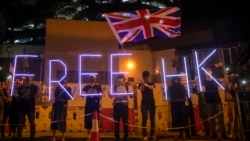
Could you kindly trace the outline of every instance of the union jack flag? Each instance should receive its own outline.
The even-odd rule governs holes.
[[[168,38],[173,38],[181,35],[181,13],[179,8],[177,7],[166,7],[168,8],[158,9],[146,9],[138,10],[130,12],[120,12],[108,13],[104,14],[104,15],[117,39],[119,42],[121,44],[129,42],[138,42],[151,38],[155,37]]]

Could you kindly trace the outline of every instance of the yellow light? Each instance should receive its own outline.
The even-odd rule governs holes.
[[[132,61],[128,61],[130,62],[127,62],[127,68],[129,69],[133,69],[135,65],[134,64]]]

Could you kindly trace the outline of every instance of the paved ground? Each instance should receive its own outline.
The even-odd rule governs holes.
[[[78,132],[80,133],[68,132],[64,135],[66,135],[66,141],[87,141],[87,137],[86,133]],[[157,141],[174,141],[174,137],[172,133],[158,133],[157,137]],[[36,134],[36,141],[51,141],[51,133],[49,132],[41,132]],[[109,132],[107,133],[99,133],[100,141],[112,141],[114,140],[113,135],[113,133]],[[185,141],[216,141],[216,140],[208,138],[200,137],[192,137],[194,138],[189,138],[186,140]],[[142,141],[141,136],[142,135],[136,134],[130,134],[129,137],[129,141]],[[29,135],[28,133],[24,133],[23,136],[24,136],[22,140],[19,141],[29,141]],[[4,138],[0,138],[0,141],[18,141],[8,137]],[[57,136],[57,141],[61,141],[60,134],[58,131]],[[230,141],[242,141],[239,139],[230,139]],[[184,141],[182,138],[177,141]]]

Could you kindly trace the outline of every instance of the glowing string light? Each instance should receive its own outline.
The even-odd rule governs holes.
[[[166,75],[165,77],[174,77],[185,76],[187,74],[174,74],[170,75]]]
[[[25,54],[21,55],[15,55],[14,65],[13,72],[12,82],[11,89],[11,94],[10,94],[12,97],[14,89],[14,85],[15,77],[18,76],[25,76],[32,77],[35,75],[33,74],[22,74],[24,73],[20,74],[17,74],[16,71],[17,62],[18,58],[25,58],[23,57],[32,58],[36,58],[39,56],[37,55],[32,55]]]
[[[57,83],[66,93],[73,101],[73,97],[72,96],[65,88],[60,82],[64,80],[67,75],[67,68],[66,64],[62,61],[57,59],[53,60],[49,60],[49,101],[51,98],[52,93],[51,91],[52,85],[51,87],[52,83]],[[52,69],[53,71],[52,66],[53,63],[61,63],[59,64],[63,65],[64,69],[64,76],[60,77],[62,78],[58,80],[52,80]]]
[[[184,62],[185,72],[186,82],[188,94],[189,99],[191,95],[190,93],[190,89],[188,76],[188,72],[187,68],[186,57],[184,57]]]
[[[213,79],[223,90],[225,89],[212,75],[202,67],[201,68],[208,76],[209,74],[209,77]]]
[[[78,78],[79,76],[78,81],[79,79],[78,83],[79,87],[79,92],[80,96],[97,96],[102,95],[102,93],[98,93],[94,94],[90,93],[92,94],[86,94],[82,93],[82,76],[98,75],[99,74],[95,72],[89,73],[83,73],[82,70],[83,72],[82,65],[83,61],[82,60],[83,57],[91,58],[96,57],[100,57],[103,55],[99,54],[80,54],[79,57],[79,73]]]
[[[167,89],[166,77],[164,77],[165,76],[166,76],[165,66],[165,62],[163,58],[162,59],[162,65],[163,75],[164,88],[164,92],[166,100],[168,98]]]
[[[110,74],[111,72],[110,78],[111,79],[110,82],[111,91],[110,89],[111,95],[129,95],[134,94],[130,92],[124,93],[120,93],[114,92],[112,88],[113,88],[113,75],[122,74],[128,74],[128,72],[114,72],[113,69],[113,58],[119,56],[130,56],[133,54],[131,53],[120,53],[116,54],[111,54],[110,57]]]
[[[199,65],[200,68],[212,55],[217,51],[215,50],[213,50],[200,64]]]
[[[201,93],[202,89],[201,78],[199,66],[199,62],[198,58],[197,51],[195,51],[195,57],[196,67],[198,80],[199,90]]]

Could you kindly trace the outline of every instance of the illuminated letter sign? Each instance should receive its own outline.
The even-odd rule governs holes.
[[[185,73],[183,74],[178,74],[166,75],[165,62],[165,61],[162,57],[162,63],[163,73],[164,89],[165,98],[167,99],[168,98],[167,93],[167,79],[168,77],[172,77],[179,76],[179,77],[181,76],[185,76],[186,80],[186,84],[188,93],[188,97],[190,98],[190,88],[189,84],[188,75],[187,66],[186,59],[184,56],[184,61]]]
[[[17,63],[18,58],[25,58],[23,57],[28,58],[36,58],[39,56],[37,55],[28,55],[24,54],[26,55],[16,55],[15,57],[14,64],[13,75],[12,79],[11,92],[11,97],[13,95],[14,85],[15,77],[18,76],[24,76],[33,77],[34,75],[35,74],[30,74],[20,73],[16,73],[16,69]]]
[[[56,83],[67,93],[69,97],[73,100],[73,98],[70,93],[66,90],[60,82],[64,80],[63,79],[67,76],[67,67],[65,63],[63,61],[59,60],[49,60],[49,101],[51,97],[51,85],[52,83]],[[58,80],[51,80],[52,78],[52,69],[53,71],[52,66],[53,63],[59,63],[64,66],[64,76],[60,77],[62,78]]]
[[[114,72],[113,67],[113,58],[119,56],[130,56],[133,54],[129,53],[122,53],[118,54],[111,54],[110,57],[110,78],[111,76],[110,84],[111,90],[110,90],[112,95],[127,95],[132,94],[134,93],[128,93],[130,92],[124,93],[117,93],[113,91],[113,75],[122,74],[128,74],[128,72]]]
[[[199,63],[197,51],[195,51],[196,68],[197,72],[198,82],[199,86],[198,84],[200,92],[202,92],[202,85],[201,81],[200,68],[208,75],[223,89],[224,91],[224,87],[211,75],[201,66],[217,51],[215,50],[213,50],[199,65]]]
[[[101,57],[101,55],[99,54],[82,54],[80,55],[79,56],[79,76],[78,74],[79,78],[79,94],[82,96],[89,96],[98,95],[102,95],[101,93],[88,95],[89,94],[83,94],[82,91],[82,76],[87,75],[96,75],[99,74],[95,72],[89,73],[85,73],[81,71],[83,71],[82,68],[82,61],[83,63],[82,58],[85,57],[89,57],[87,58],[92,57]]]

